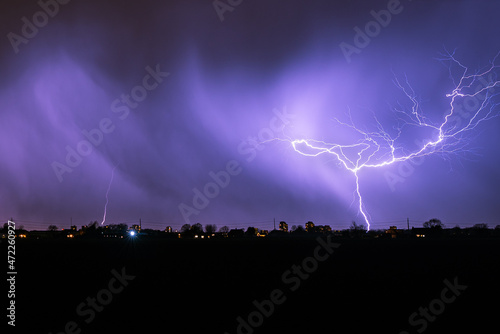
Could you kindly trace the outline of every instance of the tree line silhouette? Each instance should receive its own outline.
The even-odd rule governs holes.
[[[61,232],[65,234],[78,237],[82,236],[91,237],[116,235],[127,236],[132,229],[140,235],[167,235],[171,237],[188,239],[193,238],[240,237],[287,236],[300,236],[332,234],[339,237],[362,238],[405,237],[415,236],[436,237],[485,237],[489,236],[500,237],[500,224],[490,229],[486,223],[475,224],[471,227],[462,228],[458,225],[452,228],[446,228],[440,219],[434,218],[423,223],[423,228],[413,227],[409,229],[398,229],[394,225],[387,229],[375,229],[367,231],[366,226],[353,221],[348,229],[333,230],[327,225],[315,225],[310,221],[303,225],[293,225],[289,231],[285,221],[280,222],[280,229],[264,230],[251,226],[244,228],[236,228],[230,229],[226,224],[218,229],[216,224],[208,224],[204,226],[199,223],[182,225],[179,231],[173,231],[169,226],[164,230],[142,229],[136,223],[130,227],[124,223],[101,226],[96,220],[78,230],[75,225],[68,229],[59,230],[57,226],[52,224],[47,227],[46,234],[38,233],[38,236],[54,236]],[[44,231],[26,231],[21,224],[16,230],[16,234],[28,235]],[[7,234],[7,223],[4,223],[1,233]]]

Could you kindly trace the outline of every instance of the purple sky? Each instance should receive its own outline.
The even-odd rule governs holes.
[[[45,229],[51,223],[65,229],[72,222],[80,226],[95,220],[101,222],[112,170],[117,165],[108,198],[106,223],[136,223],[141,217],[144,227],[162,229],[169,225],[179,229],[184,222],[222,225],[271,229],[273,219],[299,225],[309,221],[345,229],[351,221],[364,222],[359,213],[353,174],[342,168],[333,156],[307,157],[297,154],[286,140],[267,142],[255,148],[256,142],[273,138],[307,138],[349,144],[359,140],[359,135],[332,120],[348,121],[348,109],[356,125],[365,131],[376,130],[375,116],[387,131],[398,125],[393,108],[412,105],[394,83],[395,76],[408,79],[427,118],[439,124],[450,107],[446,95],[454,89],[446,63],[438,61],[442,52],[456,49],[455,58],[473,71],[486,68],[500,49],[496,34],[500,31],[499,4],[494,1],[400,1],[293,1],[245,1],[222,14],[222,22],[211,1],[107,1],[71,1],[45,17],[36,1],[12,1],[2,4],[1,34],[0,123],[4,126],[0,134],[1,173],[0,218],[5,221],[12,216],[27,228]],[[373,228],[404,227],[408,216],[413,226],[421,226],[423,222],[436,216],[447,226],[469,226],[475,223],[500,224],[498,200],[500,185],[500,117],[482,123],[459,140],[468,144],[463,151],[449,155],[435,154],[413,163],[359,171],[360,188]],[[358,52],[346,57],[340,43],[354,45],[355,27],[362,29],[374,19],[372,13],[389,8],[395,12]],[[419,148],[417,142],[433,136],[433,132],[410,129],[397,144],[407,153]],[[197,190],[212,192],[208,199],[192,203]],[[40,24],[36,35],[20,18],[33,22],[33,14]],[[22,39],[23,32],[34,35],[19,42],[10,32]],[[219,175],[219,185],[214,188],[213,172]],[[88,146],[86,132],[96,144]]]

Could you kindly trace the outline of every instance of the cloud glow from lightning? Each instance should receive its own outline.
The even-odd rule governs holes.
[[[395,137],[389,134],[374,115],[377,130],[371,132],[361,129],[354,124],[350,112],[347,114],[350,122],[346,123],[334,118],[337,123],[358,133],[361,139],[351,144],[340,144],[311,139],[275,139],[289,142],[297,153],[310,157],[317,157],[324,154],[333,155],[342,167],[351,172],[355,178],[355,197],[358,201],[359,212],[363,217],[368,230],[370,230],[370,217],[365,207],[360,186],[359,172],[365,168],[382,168],[397,163],[433,154],[439,152],[444,154],[457,152],[467,146],[465,134],[474,129],[481,123],[498,116],[500,112],[499,103],[494,103],[493,98],[500,93],[494,94],[495,87],[500,86],[500,81],[496,80],[495,70],[500,67],[494,64],[500,53],[490,62],[490,66],[483,71],[470,74],[469,69],[456,60],[453,53],[446,53],[442,61],[449,62],[450,77],[455,88],[445,97],[450,99],[449,108],[444,115],[439,124],[434,124],[423,114],[415,93],[411,87],[407,78],[402,82],[396,78],[395,84],[411,102],[411,108],[395,108],[394,112],[397,116],[398,124]],[[398,144],[403,131],[407,127],[425,128],[432,131],[433,139],[424,141],[416,151],[409,152]],[[476,110],[469,113],[459,113],[459,109],[466,99],[472,99],[478,102]],[[452,68],[458,68],[461,74],[458,81],[453,80]],[[459,116],[463,119],[453,125],[453,120]],[[482,88],[477,86],[477,82],[483,82]],[[346,153],[356,151],[353,157]]]
[[[102,219],[101,225],[103,225],[105,223],[106,219],[107,208],[108,202],[109,201],[108,196],[111,186],[114,176],[114,172],[118,165],[116,165],[112,170],[110,182],[109,181],[108,187],[106,193],[106,202],[104,208],[103,221]]]

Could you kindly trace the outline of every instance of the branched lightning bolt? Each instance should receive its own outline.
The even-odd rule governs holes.
[[[483,71],[469,74],[469,69],[456,60],[453,53],[447,53],[442,60],[450,62],[450,76],[455,88],[445,97],[450,99],[449,107],[438,125],[432,124],[422,112],[416,95],[410,85],[407,78],[402,82],[396,78],[395,83],[411,102],[411,108],[394,109],[398,119],[397,134],[393,137],[386,131],[375,116],[376,131],[370,132],[362,130],[354,125],[350,112],[348,113],[349,123],[342,122],[335,118],[336,122],[358,133],[361,139],[352,144],[344,145],[311,139],[293,139],[289,138],[285,141],[290,142],[294,150],[298,153],[305,156],[314,157],[324,154],[333,155],[345,169],[353,173],[355,178],[355,192],[359,205],[359,211],[370,230],[370,219],[365,208],[360,187],[359,172],[364,168],[378,168],[439,152],[444,153],[452,153],[461,149],[465,146],[463,142],[465,133],[474,129],[481,123],[499,115],[499,103],[493,103],[492,98],[500,94],[494,94],[495,88],[500,86],[500,81],[496,80],[495,71],[499,66],[495,65],[495,61],[499,54],[490,62],[490,66]],[[397,142],[401,135],[404,127],[410,126],[430,129],[434,134],[432,139],[424,141],[417,150],[409,152],[398,146]],[[466,98],[475,100],[478,105],[477,109],[465,114],[461,109]],[[458,67],[462,74],[458,82],[454,80],[451,70],[452,65]],[[355,158],[348,157],[346,151],[355,149]],[[452,124],[454,118],[461,117],[459,124]],[[477,86],[480,81],[481,85]]]
[[[108,201],[109,201],[108,196],[110,190],[114,175],[114,172],[118,165],[115,165],[115,166],[112,170],[110,182],[109,181],[108,187],[106,193],[106,202],[104,208],[103,221],[102,219],[101,225],[103,225],[104,224],[106,220],[106,216]]]

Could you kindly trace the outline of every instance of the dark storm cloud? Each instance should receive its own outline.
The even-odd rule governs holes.
[[[192,206],[194,191],[213,181],[209,173],[225,170],[229,161],[236,160],[241,169],[208,205],[190,217],[193,222],[231,224],[276,219],[301,222],[308,220],[344,227],[353,219],[359,220],[351,174],[340,168],[335,160],[324,157],[317,159],[299,156],[285,142],[272,142],[251,153],[251,139],[268,135],[267,129],[279,126],[276,113],[292,115],[282,131],[271,131],[277,137],[289,136],[348,142],[358,138],[332,121],[333,116],[344,120],[349,106],[355,123],[366,129],[374,126],[373,112],[389,130],[395,121],[390,107],[407,101],[393,83],[393,75],[407,75],[429,117],[438,122],[448,106],[445,96],[452,87],[446,67],[436,59],[440,50],[457,48],[457,58],[474,69],[487,65],[500,48],[493,37],[499,26],[493,14],[500,8],[492,1],[443,1],[434,3],[400,1],[401,11],[391,16],[391,21],[347,62],[340,43],[355,45],[355,27],[362,29],[374,18],[370,11],[386,10],[390,1],[333,3],[328,1],[300,2],[266,1],[243,2],[220,19],[210,1],[187,2],[88,2],[70,1],[26,44],[20,45],[17,55],[7,37],[2,44],[0,99],[2,104],[0,144],[2,183],[0,215],[38,221],[53,221],[67,224],[70,216],[80,224],[102,218],[104,198],[113,167],[117,167],[110,193],[108,220],[114,222],[142,220],[178,226],[185,222],[178,208],[181,203]],[[421,221],[435,215],[450,223],[495,222],[499,212],[493,202],[500,180],[493,166],[498,163],[498,119],[485,124],[471,145],[478,154],[471,161],[430,157],[410,171],[403,171],[404,181],[390,187],[386,179],[387,170],[400,176],[402,167],[394,165],[385,170],[372,170],[359,174],[367,208],[374,221],[391,221],[409,216]],[[101,128],[103,119],[106,130],[99,144],[59,181],[52,163],[66,164],[67,146],[76,151],[79,143],[88,139],[83,132]],[[10,32],[21,34],[22,16],[30,18],[41,8],[34,2],[10,3],[1,27],[4,37]],[[170,73],[142,100],[124,117],[122,94],[138,96],[145,76],[159,65],[160,71]],[[414,138],[407,137],[404,144],[414,150]]]

